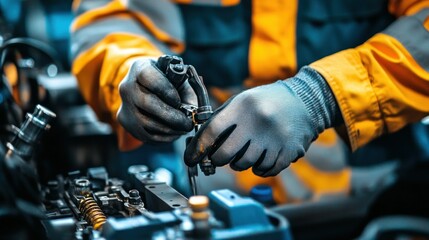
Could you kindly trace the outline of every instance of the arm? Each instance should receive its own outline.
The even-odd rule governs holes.
[[[183,35],[183,30],[179,13],[175,6],[167,0],[147,1],[131,0],[127,1],[113,0],[83,0],[74,2],[73,8],[77,16],[71,28],[72,34],[72,55],[73,63],[72,70],[78,80],[81,91],[85,99],[95,111],[99,118],[112,124],[118,135],[119,145],[121,149],[125,150],[134,148],[142,144],[122,128],[115,119],[122,102],[118,90],[118,85],[124,78],[133,62],[143,57],[157,57],[164,53],[183,51],[184,46],[182,41]]]
[[[397,131],[409,123],[415,122],[429,114],[429,64],[429,1],[417,1],[413,6],[412,1],[394,1],[390,8],[395,14],[412,14],[398,20],[381,33],[376,35],[357,48],[343,51],[315,62],[310,66],[321,74],[328,83],[334,94],[343,116],[349,141],[353,150],[357,149],[380,135]],[[428,8],[420,10],[425,4]]]
[[[295,77],[243,92],[223,105],[200,130],[187,147],[185,154],[185,160],[188,165],[194,165],[207,156],[211,158],[214,165],[230,164],[231,168],[241,171],[252,167],[254,174],[262,176],[273,176],[304,155],[309,146],[317,137],[319,133],[328,128],[345,125],[352,149],[354,150],[382,134],[396,131],[409,123],[416,121],[429,114],[429,79],[429,9],[418,9],[428,5],[428,1],[392,1],[391,10],[400,15],[410,14],[410,16],[399,19],[382,33],[376,35],[360,46],[329,56],[301,69]]]

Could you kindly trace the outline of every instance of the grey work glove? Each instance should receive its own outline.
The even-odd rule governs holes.
[[[169,142],[175,140],[181,135],[193,129],[193,121],[178,109],[181,103],[196,104],[196,96],[188,82],[184,83],[178,92],[162,72],[156,67],[156,63],[153,59],[147,58],[142,58],[133,63],[127,75],[122,81],[119,86],[119,90],[122,101],[117,117],[120,124],[130,133],[138,139],[144,142]]]
[[[305,67],[293,78],[248,90],[243,92],[227,102],[219,109],[215,113],[209,121],[205,123],[189,144],[185,152],[185,162],[191,166],[195,165],[207,155],[215,166],[221,166],[229,163],[232,169],[239,171],[252,167],[253,172],[260,176],[274,176],[304,155],[309,146],[323,130],[332,126],[341,119],[338,107],[332,94],[325,80],[313,69]]]

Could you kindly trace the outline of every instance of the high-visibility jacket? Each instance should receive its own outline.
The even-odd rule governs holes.
[[[77,76],[82,94],[101,119],[110,122],[117,130],[120,147],[125,150],[135,148],[141,144],[124,130],[116,121],[116,114],[121,102],[117,87],[127,72],[130,65],[135,59],[144,56],[158,56],[163,53],[181,54],[186,62],[195,66],[209,87],[232,88],[238,86],[254,86],[293,76],[301,66],[309,64],[325,78],[333,91],[343,116],[345,124],[337,129],[354,151],[382,134],[397,131],[407,124],[418,120],[429,113],[429,78],[429,0],[387,0],[383,1],[363,0],[281,0],[277,1],[257,0],[159,0],[155,1],[133,0],[110,0],[87,1],[75,1],[73,6],[77,16],[72,26],[72,43],[73,73]]]

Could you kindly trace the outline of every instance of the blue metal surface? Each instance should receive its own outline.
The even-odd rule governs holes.
[[[144,239],[151,239],[156,233],[165,229],[169,227],[173,227],[179,225],[181,221],[175,214],[168,212],[153,214],[154,219],[149,218],[144,216],[137,216],[129,218],[109,218],[102,230],[102,234],[105,239],[112,240],[127,239],[131,240]]]
[[[250,198],[242,197],[227,189],[213,191],[209,194],[210,204],[210,208],[215,218],[225,224],[225,228],[221,229],[215,229],[212,231],[213,239],[248,239],[252,238],[252,240],[267,239],[283,239],[288,240],[292,238],[289,224],[286,219],[268,211],[259,203]]]
[[[259,202],[265,206],[271,206],[275,205],[275,203],[273,197],[273,192],[271,186],[267,185],[256,185],[258,186],[254,186],[250,191],[250,192],[249,196],[253,199]]]
[[[214,240],[223,239],[234,239],[239,240],[249,239],[256,240],[279,239],[292,240],[289,224],[285,218],[267,210],[259,203],[250,198],[242,197],[229,190],[223,190],[212,191],[209,195],[210,201],[210,209],[219,225],[212,226],[210,239]],[[189,213],[185,208],[181,210],[153,213],[149,213],[145,216],[137,216],[129,218],[109,218],[103,227],[102,236],[108,240],[126,239],[130,240],[145,239],[164,239],[168,236],[174,239],[195,239],[192,234],[193,228],[191,219]]]

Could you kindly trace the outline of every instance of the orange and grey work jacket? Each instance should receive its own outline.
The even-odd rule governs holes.
[[[416,121],[429,114],[429,0],[359,0],[280,0],[276,1],[260,0],[179,0],[175,1],[159,0],[154,1],[142,0],[81,0],[73,4],[77,17],[72,26],[73,73],[77,76],[83,96],[95,110],[100,118],[114,125],[118,132],[120,148],[125,149],[136,148],[140,143],[124,131],[116,122],[116,113],[121,103],[117,86],[126,74],[131,63],[137,58],[144,56],[158,56],[163,53],[181,54],[186,62],[194,65],[210,86],[231,87],[247,83],[248,86],[267,83],[293,76],[301,66],[308,64],[319,72],[330,85],[340,107],[345,123],[345,131],[352,149],[357,149],[378,136],[398,130],[408,123]]]

